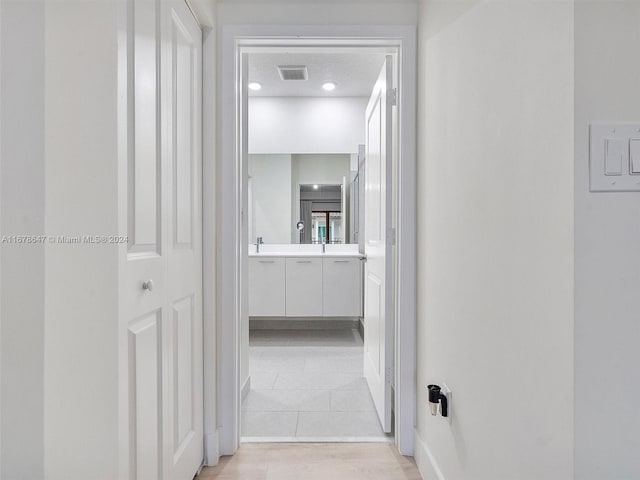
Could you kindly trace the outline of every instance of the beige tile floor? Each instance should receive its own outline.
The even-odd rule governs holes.
[[[382,431],[363,373],[363,342],[357,330],[347,329],[321,330],[256,330],[250,331],[250,365],[251,389],[242,406],[242,441],[391,441],[393,437]]]
[[[295,444],[279,443],[267,444],[243,444],[234,456],[222,457],[219,464],[214,467],[205,467],[197,478],[201,480],[422,480],[412,457],[402,457],[393,445],[376,443],[359,444],[355,443],[299,443]]]

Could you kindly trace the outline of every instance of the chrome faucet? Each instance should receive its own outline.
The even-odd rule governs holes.
[[[263,238],[261,237],[257,237],[256,242],[256,253],[259,253],[260,245],[263,244]]]
[[[322,252],[323,254],[326,253],[326,237],[323,237],[322,242]]]

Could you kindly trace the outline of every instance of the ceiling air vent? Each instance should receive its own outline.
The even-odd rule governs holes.
[[[284,66],[282,65],[277,67],[280,76],[283,81],[296,80],[308,80],[308,74],[307,67],[298,65],[288,66]]]

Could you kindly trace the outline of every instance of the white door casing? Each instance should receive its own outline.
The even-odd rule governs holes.
[[[272,48],[306,46],[317,48],[354,48],[393,54],[397,63],[398,99],[398,173],[394,181],[403,188],[394,188],[397,214],[397,275],[396,282],[397,334],[395,338],[398,343],[395,379],[395,439],[400,452],[406,456],[414,453],[415,401],[415,221],[415,157],[416,31],[414,26],[358,26],[322,25],[312,26],[226,25],[221,28],[219,88],[221,92],[217,120],[220,149],[217,184],[203,186],[210,196],[215,187],[220,198],[217,207],[219,223],[218,249],[227,253],[218,259],[218,279],[224,279],[217,292],[218,310],[218,342],[206,342],[205,347],[209,356],[215,350],[219,360],[217,383],[209,381],[207,385],[218,385],[218,403],[204,405],[210,415],[218,414],[217,435],[220,454],[233,454],[239,445],[240,433],[239,423],[242,353],[238,329],[241,319],[239,305],[246,296],[247,284],[241,277],[246,249],[242,236],[244,190],[241,172],[244,159],[242,145],[246,144],[247,132],[246,106],[247,102],[246,75],[242,60],[248,52],[257,49],[267,52]],[[205,90],[212,87],[206,83]]]
[[[386,281],[391,279],[392,263],[391,241],[387,234],[387,224],[392,214],[391,204],[392,128],[392,102],[390,91],[392,84],[392,56],[387,56],[372,93],[366,109],[365,142],[366,147],[365,166],[365,189],[364,210],[365,214],[364,241],[366,259],[364,281],[364,373],[384,432],[391,432],[391,384],[393,368],[393,317],[392,288]]]
[[[184,1],[133,0],[128,4],[120,63],[120,121],[121,153],[119,187],[120,215],[126,219],[127,244],[120,250],[121,397],[121,476],[132,480],[186,480],[192,478],[202,461],[202,378],[201,165],[201,43],[200,30]]]

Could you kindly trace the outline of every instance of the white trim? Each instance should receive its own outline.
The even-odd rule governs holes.
[[[324,436],[312,437],[298,437],[294,436],[288,437],[259,437],[243,436],[241,439],[241,443],[372,443],[393,444],[394,440],[392,436],[387,438],[383,437],[370,436],[358,437],[346,437],[342,436],[338,437],[330,437]]]
[[[217,432],[213,433],[205,433],[204,440],[204,466],[213,466],[218,464],[219,459],[220,455],[219,448],[218,433]]]
[[[240,438],[240,320],[246,311],[243,304],[241,284],[246,267],[247,239],[242,237],[242,208],[238,195],[243,187],[241,183],[242,164],[233,159],[246,157],[246,147],[237,135],[238,128],[243,120],[236,90],[241,66],[240,45],[246,53],[250,46],[259,47],[289,44],[343,48],[373,47],[386,48],[397,51],[400,46],[400,90],[398,123],[400,127],[398,179],[394,187],[397,194],[395,201],[398,222],[397,241],[398,251],[396,267],[396,369],[395,403],[396,407],[396,443],[402,454],[412,455],[414,450],[414,438],[416,391],[415,339],[416,321],[415,313],[416,193],[415,179],[416,163],[416,26],[335,26],[329,25],[307,26],[223,26],[219,78],[221,90],[218,120],[221,130],[218,155],[219,222],[218,307],[218,419],[220,427],[220,450],[222,454],[233,454],[238,447]]]
[[[217,387],[216,356],[217,349],[215,342],[217,337],[216,330],[216,225],[209,219],[214,219],[216,214],[216,140],[215,136],[216,120],[215,99],[216,95],[215,82],[216,64],[215,66],[216,32],[206,26],[202,31],[203,44],[202,49],[202,97],[203,101],[202,118],[203,133],[202,138],[202,203],[203,225],[202,232],[203,292],[203,345],[204,377],[203,386],[204,408],[204,425],[205,465],[217,465],[219,456],[219,447],[217,426],[216,391]]]
[[[415,430],[415,460],[420,474],[423,479],[429,479],[446,480],[429,448],[420,436],[416,428]]]

